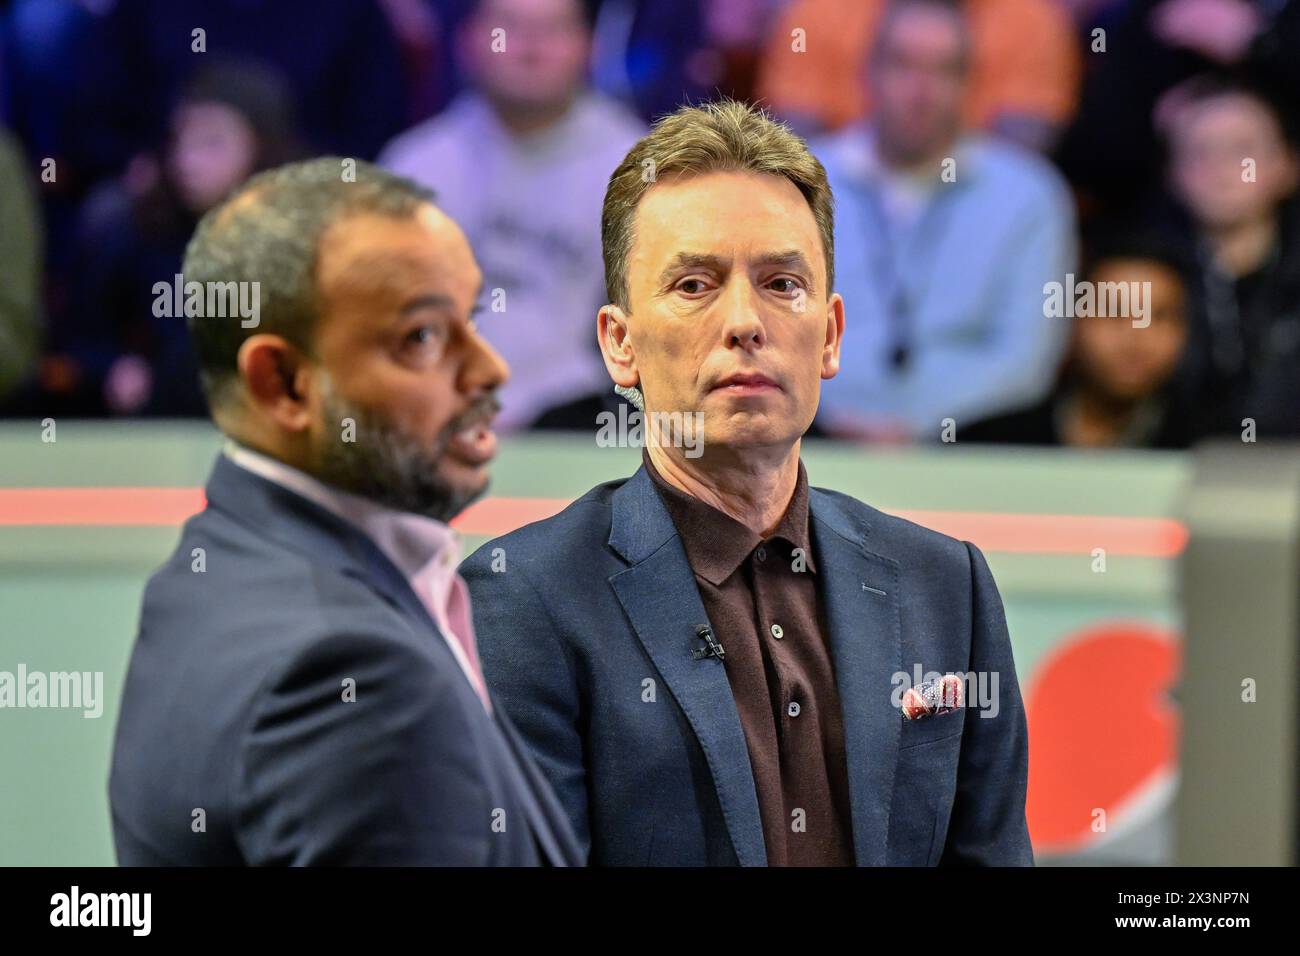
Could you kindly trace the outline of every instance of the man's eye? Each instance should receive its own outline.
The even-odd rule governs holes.
[[[783,276],[773,279],[770,284],[777,291],[783,294],[794,294],[800,287],[800,283],[795,278]]]
[[[439,330],[433,326],[425,325],[411,330],[405,337],[405,344],[415,347],[432,347],[441,344],[442,337]]]
[[[699,278],[687,278],[680,281],[677,286],[677,291],[689,295],[695,295],[703,292],[707,290],[707,286],[703,280]]]

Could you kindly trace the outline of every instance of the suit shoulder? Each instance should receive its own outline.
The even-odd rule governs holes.
[[[415,639],[403,617],[363,582],[258,533],[210,507],[187,521],[175,550],[150,578],[144,592],[141,623],[196,620],[190,639],[228,642],[282,653],[330,634],[353,634],[383,641]]]
[[[610,535],[612,495],[628,479],[617,479],[596,486],[551,517],[527,524],[487,542],[470,555],[462,565],[462,573],[470,574],[490,567],[495,549],[502,549],[508,556],[508,560],[525,559],[551,553],[561,544],[566,553],[580,552],[589,547],[604,548]]]
[[[966,542],[912,521],[883,511],[841,492],[815,487],[813,490],[831,510],[846,520],[852,530],[861,535],[863,543],[870,549],[897,560],[916,561],[958,561],[964,567],[970,563]],[[843,533],[841,526],[834,529]]]

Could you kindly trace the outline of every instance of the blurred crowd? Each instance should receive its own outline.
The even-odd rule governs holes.
[[[291,159],[323,154],[369,159],[430,186],[470,238],[492,295],[479,326],[513,368],[499,424],[505,429],[596,429],[596,415],[617,403],[595,345],[594,316],[605,299],[598,223],[608,174],[659,114],[721,94],[761,104],[804,136],[827,170],[836,200],[836,273],[848,320],[841,374],[826,384],[815,433],[854,440],[1183,448],[1206,436],[1297,437],[1300,429],[1300,0],[7,0],[0,0],[0,414],[24,416],[204,416],[184,320],[157,308],[157,283],[172,284],[197,219],[249,175]]]

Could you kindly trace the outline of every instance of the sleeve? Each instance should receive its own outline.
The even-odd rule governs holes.
[[[567,815],[584,857],[590,853],[587,783],[581,727],[583,719],[579,685],[571,656],[543,599],[521,569],[505,563],[504,570],[494,571],[492,554],[498,543],[490,542],[474,554],[459,569],[471,591],[475,634],[486,680],[529,747]]]
[[[494,815],[466,716],[447,676],[417,649],[397,639],[340,633],[315,641],[262,688],[244,735],[235,801],[239,842],[246,860],[252,865],[486,865]],[[346,694],[349,680],[355,682],[355,695]]]
[[[989,673],[989,689],[993,689],[992,675],[997,675],[997,710],[969,707],[959,761],[957,791],[940,865],[1033,866],[1033,857],[1025,814],[1028,767],[1027,727],[1001,598],[983,555],[974,545],[967,543],[972,577],[972,644],[970,669],[978,674]]]

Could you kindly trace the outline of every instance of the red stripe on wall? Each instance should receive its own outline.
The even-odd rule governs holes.
[[[895,512],[902,517],[957,538],[971,541],[985,551],[1018,553],[1091,554],[1095,548],[1104,548],[1108,555],[1172,558],[1179,554],[1187,544],[1188,531],[1181,522],[1164,518],[913,510]],[[63,526],[176,526],[204,507],[205,499],[201,488],[91,487],[83,488],[0,488],[0,527]],[[452,523],[462,534],[493,537],[554,515],[568,504],[567,499],[488,497],[472,505]]]

